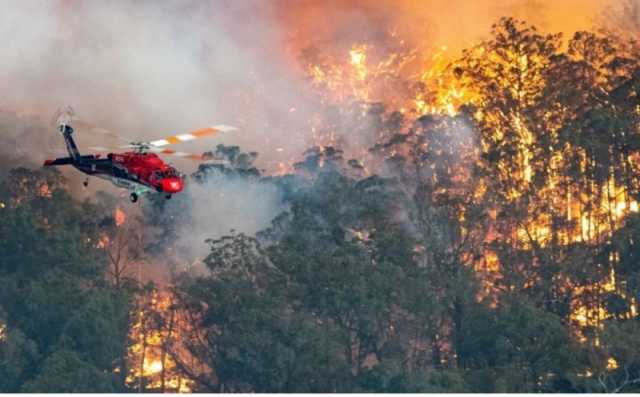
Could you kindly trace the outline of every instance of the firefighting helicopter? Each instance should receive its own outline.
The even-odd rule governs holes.
[[[206,160],[203,156],[162,148],[168,145],[188,141],[222,132],[229,132],[237,129],[227,125],[220,125],[199,129],[189,133],[173,135],[165,138],[146,142],[134,142],[114,148],[89,147],[93,150],[105,152],[112,150],[131,149],[124,153],[108,153],[105,158],[100,154],[81,155],[73,138],[74,128],[70,125],[70,121],[63,121],[58,124],[58,131],[64,138],[69,156],[45,161],[44,166],[54,166],[71,165],[80,171],[90,176],[94,176],[111,181],[115,186],[130,190],[130,200],[135,203],[143,194],[154,191],[165,194],[166,199],[170,199],[172,195],[181,191],[184,186],[184,175],[180,173],[173,167],[164,162],[156,153],[171,155],[199,160]],[[88,176],[83,185],[88,186]]]

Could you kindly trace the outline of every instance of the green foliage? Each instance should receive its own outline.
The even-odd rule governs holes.
[[[210,276],[186,280],[179,287],[182,305],[198,322],[196,328],[207,335],[206,339],[187,343],[190,352],[208,365],[216,376],[194,377],[204,391],[293,391],[304,392],[333,391],[390,391],[394,387],[410,391],[465,390],[462,379],[453,372],[428,372],[430,351],[414,351],[407,338],[433,339],[440,330],[432,321],[445,321],[449,314],[438,313],[432,289],[446,290],[456,284],[461,286],[458,297],[469,304],[471,300],[463,298],[462,290],[474,282],[469,272],[453,271],[432,279],[435,270],[416,264],[414,248],[417,241],[408,230],[406,220],[393,219],[399,200],[407,200],[395,181],[373,178],[361,181],[344,176],[336,168],[317,169],[313,181],[286,194],[290,211],[276,218],[271,228],[259,234],[259,241],[239,233],[208,241],[212,251],[205,261],[210,270]],[[406,354],[414,354],[415,358],[407,363]]]
[[[557,316],[538,310],[529,303],[514,300],[502,303],[496,310],[482,309],[470,315],[467,320],[471,324],[466,328],[460,353],[463,357],[462,364],[466,370],[467,376],[474,390],[501,392],[537,392],[554,390],[559,381],[568,379],[572,370],[579,368],[575,354],[577,350],[572,341],[568,331]]]
[[[44,361],[43,366],[36,377],[25,384],[20,391],[30,393],[36,392],[59,393],[65,393],[114,392],[118,390],[114,387],[115,381],[113,375],[104,372],[90,363],[81,359],[72,351],[62,349],[55,352]]]
[[[105,257],[97,245],[101,234],[108,232],[113,222],[110,218],[113,209],[87,203],[78,203],[66,192],[64,180],[58,172],[45,170],[33,171],[21,168],[11,171],[0,192],[3,204],[0,227],[0,302],[3,313],[0,324],[6,326],[6,341],[0,341],[0,354],[4,357],[0,369],[5,375],[0,383],[0,391],[109,391],[118,390],[118,383],[111,376],[116,359],[123,353],[127,332],[123,318],[129,311],[129,298],[125,291],[110,291],[105,282]]]
[[[598,382],[591,381],[589,386],[593,391],[604,392],[640,392],[640,354],[637,347],[640,342],[640,323],[637,318],[632,320],[610,321],[605,324],[605,329],[602,335],[601,348],[594,352],[591,358],[591,366],[595,369]],[[615,367],[611,368],[610,363],[611,359],[615,360]]]
[[[210,241],[209,274],[179,285],[182,306],[200,321],[197,327],[208,336],[189,345],[190,351],[212,370],[194,377],[203,390],[419,392],[442,391],[529,392],[604,390],[633,390],[635,356],[621,353],[635,342],[630,309],[638,296],[637,247],[637,216],[629,215],[621,227],[614,225],[613,215],[596,208],[606,196],[600,187],[612,180],[624,188],[627,201],[639,198],[637,170],[628,160],[637,154],[637,62],[616,39],[580,31],[564,47],[560,35],[547,35],[515,19],[505,18],[494,25],[490,39],[465,52],[452,71],[477,98],[456,117],[423,116],[408,126],[402,114],[377,107],[361,119],[370,121],[368,132],[378,137],[369,154],[384,165],[384,176],[362,177],[362,165],[337,147],[313,147],[296,166],[296,175],[266,178],[280,189],[288,210],[275,218],[271,227],[257,234],[257,239],[235,234]],[[606,306],[610,318],[603,330],[599,325],[577,329],[572,313],[578,305],[593,311]],[[575,230],[581,216],[596,218],[601,231],[595,238],[563,240]],[[493,274],[478,272],[478,265],[489,250],[497,256],[502,268]],[[581,204],[579,215],[568,216],[564,200],[571,195],[592,201]],[[609,281],[612,270],[616,270],[616,290],[604,292],[596,287]],[[549,230],[544,240],[534,234],[542,224]],[[618,370],[606,366],[611,356],[622,363]],[[229,177],[260,177],[232,171]],[[229,156],[236,157],[240,150],[230,149]],[[365,128],[354,122],[353,132]]]
[[[402,112],[386,112],[382,104],[333,109],[337,120],[343,112],[361,115],[340,121],[355,135],[343,147],[319,146],[307,149],[292,175],[264,177],[254,164],[258,153],[243,153],[239,147],[221,145],[204,155],[221,163],[200,165],[190,182],[203,185],[215,180],[232,180],[250,184],[268,183],[280,192],[285,210],[274,218],[270,227],[253,236],[234,232],[207,240],[210,250],[202,269],[180,276],[172,290],[177,300],[170,305],[172,335],[164,338],[161,348],[198,392],[630,392],[640,390],[640,328],[638,324],[640,215],[631,213],[620,218],[617,208],[601,208],[604,201],[624,202],[626,210],[640,198],[639,151],[640,65],[633,44],[611,36],[578,31],[564,46],[560,35],[543,34],[525,23],[505,17],[493,26],[490,38],[464,53],[450,70],[475,97],[456,117],[424,115],[409,123]],[[105,279],[106,257],[97,244],[102,235],[115,233],[111,214],[116,201],[76,202],[67,191],[64,178],[53,170],[11,169],[0,189],[0,392],[126,392],[128,334],[133,298],[141,298],[145,332],[158,332],[169,327],[154,303],[155,286],[137,290],[128,283],[114,289]],[[174,244],[183,226],[192,221],[188,195],[179,195],[170,201],[153,195],[144,206],[145,229],[152,238],[147,250],[158,255],[179,254]],[[349,145],[367,142],[369,148],[367,169],[359,160],[345,158]],[[589,327],[580,325],[574,313],[578,307],[588,314]],[[483,269],[490,253],[498,258],[501,269]],[[591,236],[580,230],[586,218],[598,226]],[[186,322],[176,340],[173,320]],[[141,391],[148,379],[137,379]]]
[[[40,359],[35,343],[26,338],[24,334],[18,330],[9,330],[6,335],[5,340],[0,341],[0,390],[5,391],[18,391],[24,379],[28,379],[36,372],[37,364]]]

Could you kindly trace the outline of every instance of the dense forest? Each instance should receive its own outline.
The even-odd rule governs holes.
[[[224,163],[203,163],[187,182],[206,185],[222,179],[275,188],[286,209],[275,216],[269,227],[253,235],[235,231],[206,241],[210,254],[193,267],[174,266],[165,286],[142,281],[134,270],[138,261],[167,264],[180,261],[179,234],[191,221],[189,196],[145,197],[140,218],[130,215],[121,223],[117,200],[104,193],[87,202],[77,201],[59,171],[17,167],[3,173],[0,200],[0,392],[136,392],[640,392],[640,247],[640,62],[638,42],[612,32],[579,32],[571,37],[542,33],[526,23],[505,17],[494,25],[490,37],[447,65],[443,73],[468,95],[452,110],[425,112],[413,117],[388,104],[357,101],[333,109],[333,122],[348,125],[354,135],[345,148],[338,141],[313,147],[284,173],[271,174],[254,165],[260,156],[233,146],[219,146],[209,154]],[[437,104],[439,87],[420,86],[421,101]],[[368,144],[361,159],[352,150],[355,141]]]

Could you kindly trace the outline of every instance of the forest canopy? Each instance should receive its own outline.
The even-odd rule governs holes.
[[[224,164],[201,164],[188,183],[206,185],[224,179],[277,190],[284,210],[276,214],[268,227],[254,234],[234,231],[207,239],[208,253],[196,267],[175,271],[165,286],[142,282],[134,270],[140,262],[179,257],[178,236],[191,221],[189,196],[145,198],[141,219],[117,220],[118,201],[105,194],[83,203],[74,198],[64,177],[57,171],[12,167],[0,186],[0,392],[526,392],[640,392],[640,269],[638,265],[640,233],[640,61],[637,42],[612,32],[579,32],[569,38],[541,32],[524,22],[504,17],[493,26],[491,36],[449,63],[441,72],[464,95],[443,106],[438,86],[419,85],[420,101],[414,115],[388,104],[352,100],[348,107],[329,104],[335,122],[348,126],[355,136],[342,147],[340,140],[312,147],[283,173],[265,173],[254,164],[260,154],[222,145],[210,153]]]

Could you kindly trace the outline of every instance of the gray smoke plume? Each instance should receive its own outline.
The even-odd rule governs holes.
[[[241,145],[247,149],[264,151],[285,145],[302,151],[308,142],[303,136],[296,137],[306,123],[305,100],[300,88],[303,84],[290,74],[282,50],[279,26],[272,23],[269,7],[260,1],[174,2],[143,2],[126,3],[89,1],[81,2],[29,0],[4,4],[0,19],[0,33],[5,44],[0,65],[0,86],[3,92],[0,108],[24,114],[51,115],[61,106],[72,105],[78,115],[94,124],[136,139],[151,139],[220,123],[235,125],[240,129],[237,133],[183,145],[180,150],[202,152],[221,142]],[[81,148],[95,143],[105,146],[104,137],[91,137],[79,130],[77,135]],[[42,132],[44,140],[56,133],[52,128]]]
[[[236,132],[181,145],[177,150],[200,153],[213,149],[219,143],[240,145],[243,149],[259,151],[265,160],[291,158],[310,144],[309,135],[304,135],[310,103],[302,93],[303,82],[291,74],[283,48],[280,26],[274,24],[270,6],[262,1],[170,2],[145,1],[130,3],[90,1],[81,2],[29,0],[5,3],[0,18],[0,35],[4,44],[0,66],[0,87],[3,93],[0,103],[0,142],[14,158],[32,166],[39,166],[44,159],[64,155],[64,145],[50,118],[60,106],[71,105],[79,118],[92,124],[138,140],[149,140],[216,124],[230,124],[239,128]],[[219,179],[205,186],[189,184],[185,193],[192,201],[190,210],[197,222],[181,234],[181,241],[192,245],[199,254],[206,246],[203,239],[228,233],[230,229],[251,233],[264,226],[276,215],[278,198],[273,191],[248,185],[241,186]],[[98,189],[121,195],[122,207],[132,215],[138,208],[127,202],[126,195],[103,181],[92,179],[86,191],[79,186],[84,177],[72,169],[63,169],[79,199],[93,196]],[[78,127],[76,138],[82,152],[90,145],[109,146],[120,142]],[[188,175],[198,164],[166,158]]]
[[[533,1],[540,6],[525,6],[532,1],[494,0],[483,2],[437,0],[413,1],[397,0],[371,1],[268,1],[254,0],[107,2],[103,1],[25,0],[3,3],[0,19],[0,37],[3,43],[0,64],[0,146],[19,160],[38,165],[64,146],[49,119],[60,106],[71,105],[78,116],[92,124],[138,140],[148,140],[220,123],[239,127],[235,132],[181,145],[178,150],[200,153],[214,148],[219,143],[240,145],[245,151],[260,151],[259,167],[298,157],[314,142],[308,123],[316,111],[316,99],[309,97],[303,74],[295,62],[301,50],[311,45],[345,51],[353,40],[374,41],[393,30],[414,40],[463,47],[486,34],[496,18],[510,12],[524,14],[545,9],[545,22],[550,30],[558,29],[559,21],[573,28],[584,28],[589,15],[595,15],[604,4],[600,0]],[[268,190],[248,193],[253,187],[229,185],[223,179],[209,186],[189,188],[193,211],[199,221],[183,238],[201,244],[200,239],[231,229],[253,232],[279,211],[278,195]],[[76,137],[81,150],[91,145],[107,146],[121,142],[77,128]],[[84,197],[100,189],[118,192],[103,181],[94,181]],[[173,160],[184,173],[191,173],[197,165]],[[63,171],[77,186],[83,177],[68,168]],[[210,200],[217,193],[223,194],[216,203]]]

